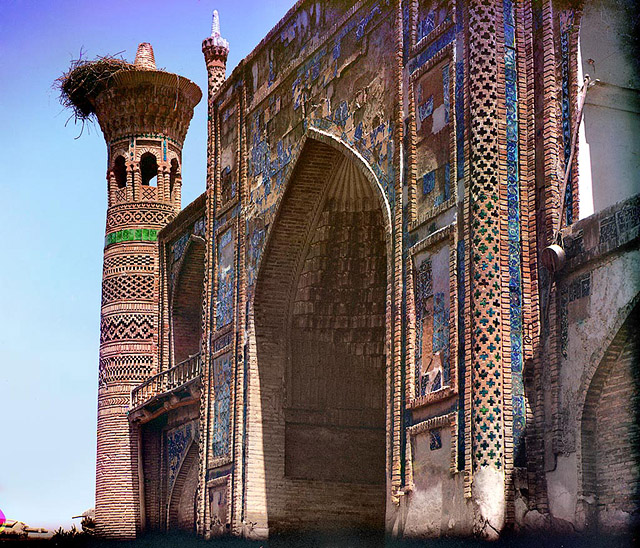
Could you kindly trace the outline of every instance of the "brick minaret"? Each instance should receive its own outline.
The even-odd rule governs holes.
[[[207,170],[207,234],[213,235],[217,201],[216,196],[217,190],[215,183],[217,169],[219,174],[220,166],[216,165],[218,141],[217,122],[217,111],[214,101],[216,95],[226,78],[226,63],[229,50],[228,41],[221,36],[218,11],[214,9],[211,36],[203,40],[202,47],[208,74],[208,121]],[[203,396],[201,403],[200,428],[200,482],[203,486],[206,482],[206,475],[209,453],[203,449],[210,447],[209,419],[212,403],[209,390]],[[211,291],[209,273],[213,272],[214,262],[213,246],[209,246],[205,261],[204,299],[203,308],[205,312],[203,333],[208,333],[210,322],[208,312],[211,308]],[[197,504],[198,521],[197,525],[198,533],[207,536],[211,533],[205,525],[208,519],[207,489],[200,489]],[[210,367],[209,352],[205,351],[202,381],[202,386],[209,386],[209,371]]]
[[[213,15],[211,36],[203,40],[202,47],[208,74],[208,149],[207,188],[213,185],[214,173],[215,143],[215,121],[216,117],[214,101],[217,92],[225,81],[226,71],[226,63],[229,50],[229,42],[221,36],[219,16],[217,10],[214,10]]]
[[[108,147],[108,202],[103,274],[98,401],[98,423],[96,485],[96,522],[99,535],[114,538],[133,538],[140,526],[141,494],[139,487],[137,433],[127,419],[131,389],[157,370],[158,316],[158,255],[157,234],[181,208],[181,151],[194,108],[201,98],[201,91],[193,82],[174,74],[157,70],[151,45],[143,42],[138,48],[134,70],[122,71],[115,76],[106,89],[95,98],[95,110]]]
[[[226,63],[229,50],[229,46],[228,41],[221,37],[219,17],[217,10],[214,10],[213,15],[211,36],[203,40],[202,49],[204,55],[208,73],[208,92],[209,106],[211,110],[213,98],[225,79],[226,67]]]

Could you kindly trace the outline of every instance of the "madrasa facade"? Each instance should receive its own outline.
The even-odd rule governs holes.
[[[397,538],[457,536],[495,538],[507,531],[629,532],[640,520],[640,369],[638,360],[640,181],[640,106],[633,4],[547,0],[301,0],[226,77],[229,42],[222,37],[216,12],[211,35],[201,44],[208,77],[208,133],[206,183],[195,201],[181,208],[182,145],[202,90],[188,79],[156,68],[152,46],[141,43],[134,63],[89,97],[107,144],[107,195],[100,338],[95,520],[100,536],[130,539],[146,531],[182,529],[209,538],[226,534],[257,539],[294,531],[372,530]]]

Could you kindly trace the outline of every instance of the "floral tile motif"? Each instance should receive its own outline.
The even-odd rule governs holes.
[[[166,432],[166,438],[167,462],[168,470],[168,492],[170,493],[172,489],[191,442],[197,437],[198,427],[197,421],[193,421],[182,425]]]
[[[214,458],[220,458],[229,455],[230,427],[231,382],[232,360],[232,354],[228,353],[215,359],[213,363],[214,403],[213,453]]]
[[[235,243],[232,229],[228,229],[218,238],[217,253],[217,267],[218,271],[217,280],[217,298],[216,321],[216,328],[219,329],[231,323],[233,318],[234,308],[234,284],[235,274],[234,269],[235,247]]]

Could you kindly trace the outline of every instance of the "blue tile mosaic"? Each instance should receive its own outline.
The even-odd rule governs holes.
[[[435,14],[433,11],[429,11],[429,13],[422,20],[418,21],[417,26],[417,34],[416,38],[418,42],[419,41],[426,37],[434,30],[435,26]]]
[[[562,120],[562,128],[565,166],[568,164],[571,151],[571,121],[569,79],[569,34],[571,30],[573,21],[573,15],[571,11],[567,10],[561,14],[561,31],[560,35],[561,49],[562,94],[561,102]],[[565,221],[568,226],[573,223],[573,201],[572,174],[570,173],[567,185],[565,197]]]
[[[409,72],[413,73],[436,55],[440,51],[448,45],[455,39],[456,31],[455,27],[451,27],[424,50],[424,51],[414,58],[409,61]]]
[[[427,118],[432,115],[433,111],[433,96],[431,96],[423,103],[418,106],[418,112],[420,121],[423,122]]]
[[[463,181],[465,164],[464,155],[464,67],[464,63],[461,61],[456,62],[455,77],[455,106],[456,128],[456,159],[457,179]]]
[[[233,318],[234,306],[234,272],[235,242],[233,238],[233,231],[229,229],[218,238],[217,253],[217,266],[218,270],[217,281],[218,285],[217,290],[216,327],[218,329],[231,323]]]
[[[429,430],[430,436],[430,451],[436,450],[442,448],[441,432],[440,429]]]
[[[450,347],[449,342],[449,308],[446,304],[445,299],[445,294],[441,292],[434,294],[433,307],[433,339],[432,344],[433,354],[440,353],[442,362],[442,367],[444,374],[445,384],[448,384],[449,376],[449,363],[450,359],[449,352]],[[437,389],[432,386],[432,391]]]
[[[175,262],[179,260],[182,256],[185,248],[191,234],[187,232],[183,235],[171,245],[172,257],[172,261]]]
[[[445,123],[448,123],[450,120],[450,87],[449,68],[448,64],[442,68],[443,92],[443,98],[445,110],[444,114],[445,116]]]
[[[450,163],[447,162],[444,167],[444,197],[445,201],[450,199],[451,195],[450,182]]]
[[[503,8],[505,43],[505,101],[507,120],[507,203],[508,249],[511,360],[514,466],[522,466],[525,461],[524,437],[526,422],[523,377],[523,340],[522,307],[521,254],[519,168],[519,152],[518,137],[519,133],[517,79],[517,54],[515,48],[515,17],[512,0],[503,0]]]
[[[423,175],[423,186],[422,184],[423,195],[426,195],[433,191],[435,187],[435,170],[433,170],[428,172]]]
[[[415,359],[415,380],[416,398],[426,394],[428,376],[422,374],[422,358],[423,336],[423,329],[425,318],[430,312],[427,307],[428,300],[432,295],[433,291],[432,286],[432,274],[431,261],[427,259],[422,262],[417,270],[415,280],[415,298],[416,320],[416,336]]]
[[[231,420],[230,409],[231,400],[232,354],[228,353],[213,360],[214,406],[213,451],[214,458],[221,458],[229,455],[230,449],[230,424]]]
[[[193,439],[197,437],[197,422],[190,422],[168,431],[166,435],[166,441],[168,476],[168,492],[171,492],[180,468]]]

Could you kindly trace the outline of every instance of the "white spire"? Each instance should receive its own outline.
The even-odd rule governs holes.
[[[215,46],[219,46],[229,50],[229,45],[228,41],[222,38],[220,31],[220,22],[218,10],[214,10],[212,20],[211,40]]]
[[[219,14],[217,10],[214,10],[213,12],[211,36],[221,36],[220,29],[220,27]]]

